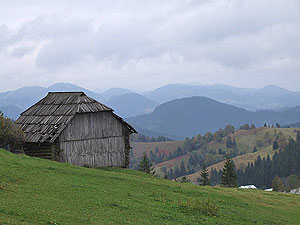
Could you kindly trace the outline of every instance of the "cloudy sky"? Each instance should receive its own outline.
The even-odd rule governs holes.
[[[139,90],[148,90],[169,83],[191,83],[208,84],[219,83],[242,87],[261,87],[272,83],[287,88],[300,91],[300,0],[294,0],[185,0],[159,1],[149,0],[145,1],[135,0],[112,1],[88,0],[77,1],[35,0],[10,1],[0,0],[0,92],[30,85],[48,86],[58,82],[70,82],[94,90],[103,90],[112,87],[121,87]]]

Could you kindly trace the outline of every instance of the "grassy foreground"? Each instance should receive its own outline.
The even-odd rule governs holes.
[[[15,155],[0,149],[0,224],[300,224],[300,196],[280,193],[271,193],[258,190],[248,190],[205,187],[201,187],[190,184],[182,184],[158,178],[139,172],[122,169],[90,169],[19,155]],[[204,201],[210,195],[220,208],[218,215],[213,217],[207,216],[200,211],[197,205]]]

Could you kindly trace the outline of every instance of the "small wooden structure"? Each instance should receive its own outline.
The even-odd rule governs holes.
[[[129,152],[130,150],[129,137],[131,133],[136,133],[135,129],[127,123],[120,117],[113,113],[113,109],[106,106],[87,96],[82,92],[49,92],[47,96],[25,111],[21,115],[16,122],[20,125],[25,134],[25,138],[26,142],[23,147],[24,152],[26,155],[75,164],[80,166],[99,167],[115,166],[118,167],[129,167]]]

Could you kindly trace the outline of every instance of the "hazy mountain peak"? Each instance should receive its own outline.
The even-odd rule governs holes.
[[[267,86],[260,89],[259,88],[259,92],[262,92],[268,94],[286,94],[292,92],[287,89],[274,85],[269,85]]]
[[[116,113],[123,117],[135,116],[137,115],[146,114],[152,112],[154,109],[158,104],[155,102],[147,98],[142,95],[135,93],[126,93],[128,94],[121,95],[117,95],[110,98],[106,103],[106,104],[114,109]]]
[[[85,89],[83,88],[78,86],[71,83],[56,83],[48,87],[49,90],[58,91],[59,91],[62,90],[60,91],[74,90],[74,91],[78,89],[78,90]]]
[[[115,96],[127,94],[132,93],[132,91],[128,89],[124,88],[120,88],[119,87],[115,88],[111,88],[101,93],[101,94],[104,98],[108,100],[109,99]]]

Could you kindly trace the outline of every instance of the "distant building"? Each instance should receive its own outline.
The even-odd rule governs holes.
[[[293,189],[289,192],[295,194],[300,194],[300,188],[295,188],[297,189]]]
[[[273,188],[269,188],[271,189],[266,189],[263,191],[269,191],[267,192],[273,191]]]
[[[130,150],[129,137],[131,133],[136,133],[135,129],[114,113],[112,109],[87,96],[82,92],[49,92],[47,96],[25,111],[21,115],[16,122],[20,125],[25,134],[25,143],[23,149],[26,155],[44,158],[61,162],[65,162],[81,166],[98,167],[116,166],[119,167],[128,167],[129,163],[129,152]]]
[[[238,188],[247,189],[256,189],[258,188],[254,185],[247,185],[245,186],[241,186]]]

